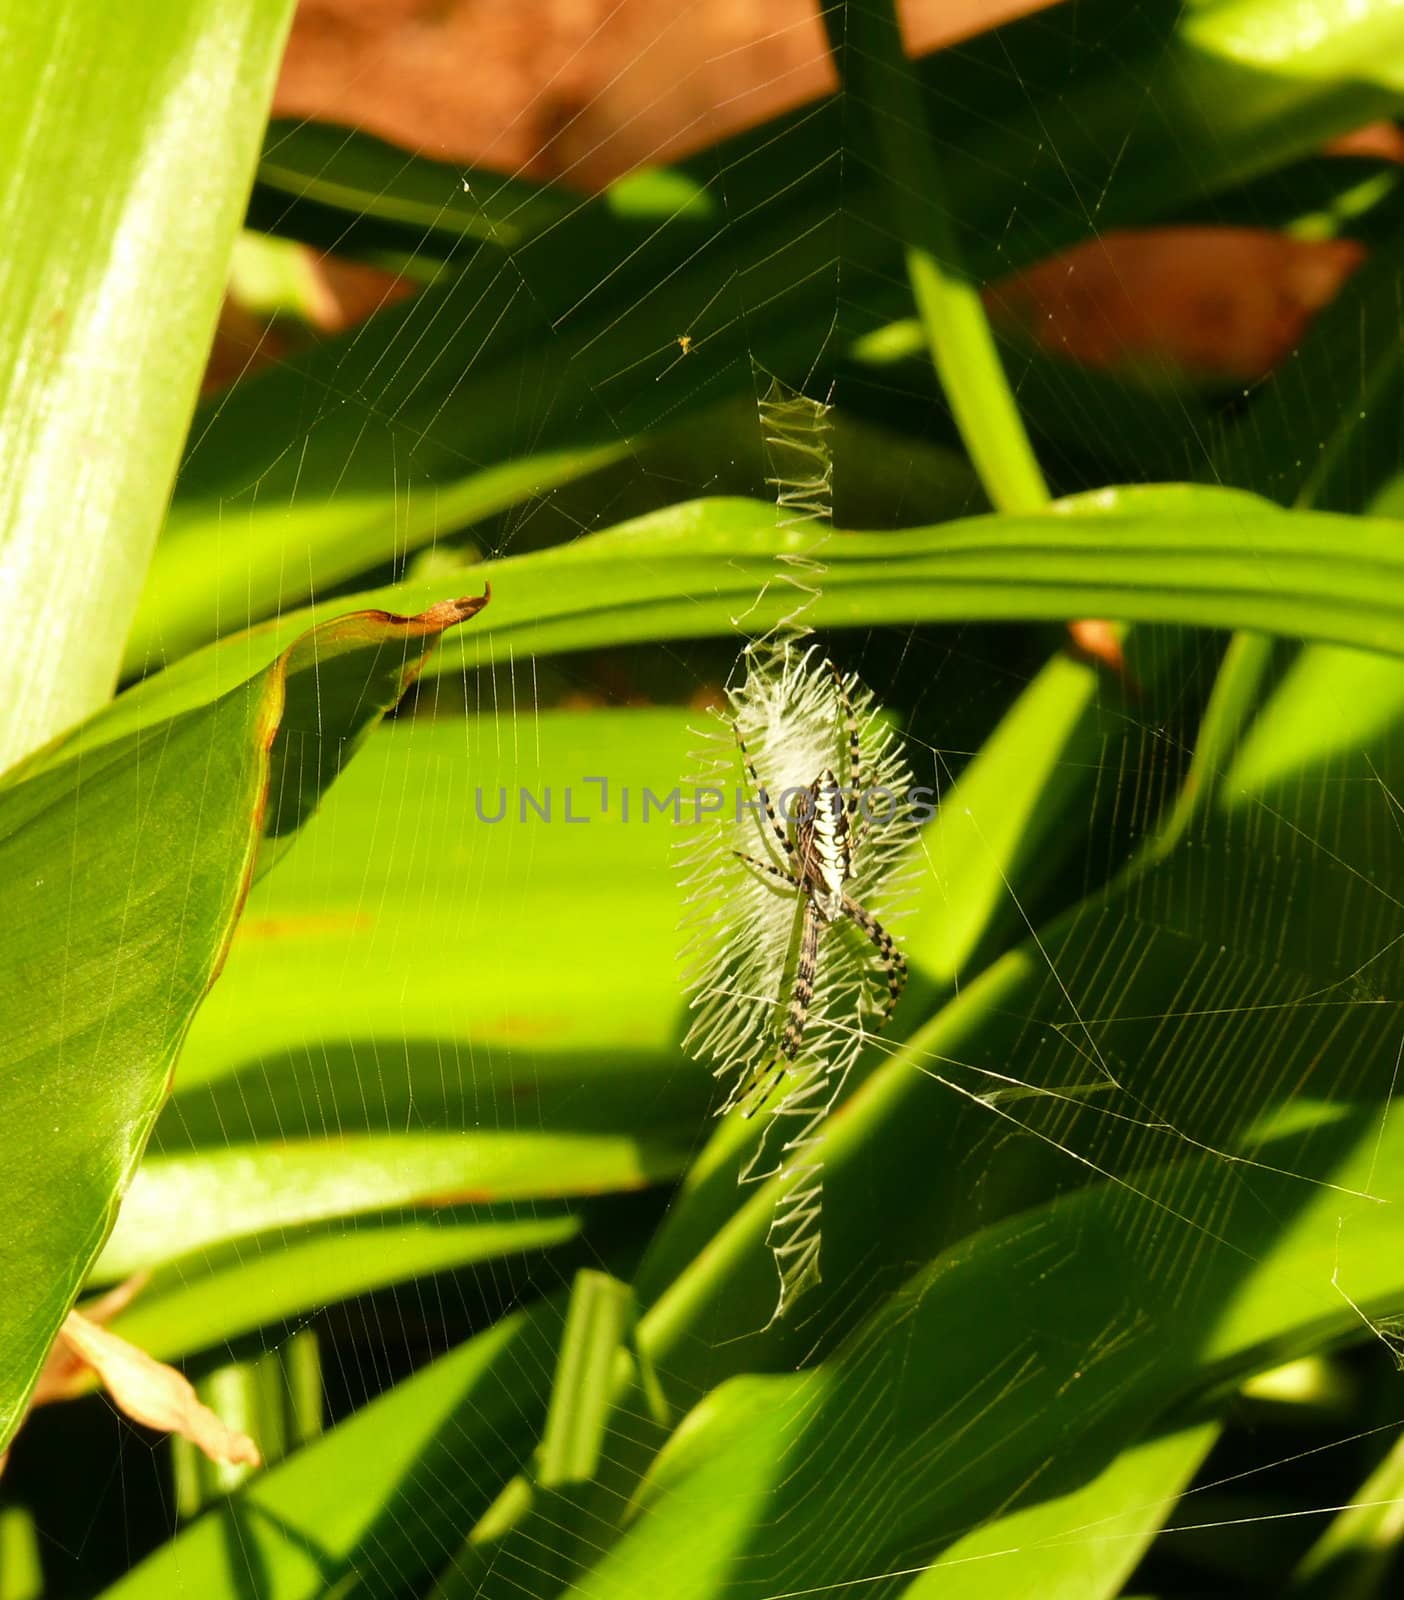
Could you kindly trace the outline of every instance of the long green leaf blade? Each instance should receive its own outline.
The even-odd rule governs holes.
[[[10,6],[0,27],[0,231],[6,242],[0,265],[0,534],[0,771],[110,696],[173,478],[221,299],[230,248],[242,213],[293,0],[161,0],[119,8],[91,0]]]
[[[1087,616],[1223,628],[1236,627],[1404,654],[1404,538],[1396,521],[1301,511],[1289,512],[1235,491],[1173,485],[1141,489],[1110,489],[1056,504],[1045,515],[976,517],[889,533],[843,533],[825,545],[825,586],[810,615],[817,627],[986,620],[1059,622]],[[642,640],[732,635],[739,614],[757,634],[781,619],[789,602],[770,582],[778,555],[801,550],[805,535],[776,528],[774,505],[740,499],[690,501],[565,546],[481,565],[500,597],[483,625],[436,655],[430,670],[460,671],[541,654]],[[212,687],[237,682],[307,624],[311,613],[300,612],[203,649],[136,687],[84,733],[92,743],[209,695]],[[454,579],[437,578],[360,593],[348,603],[408,611],[441,602],[458,587]]]

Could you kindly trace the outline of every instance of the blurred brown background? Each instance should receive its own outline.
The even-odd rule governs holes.
[[[633,0],[302,0],[275,100],[275,114],[345,123],[440,160],[477,165],[591,189],[640,164],[678,156],[825,92],[835,82],[813,0],[686,0],[671,7]],[[1108,235],[989,291],[997,317],[1020,326],[1042,345],[1090,363],[1234,380],[1258,378],[1294,345],[1311,313],[1328,301],[1361,257],[1353,242],[1295,242],[1263,230],[1199,228]],[[904,23],[912,52],[932,50],[1054,0],[904,0]],[[383,281],[327,264],[327,325],[357,320],[383,298]],[[1397,133],[1383,128],[1364,137],[1399,158]]]

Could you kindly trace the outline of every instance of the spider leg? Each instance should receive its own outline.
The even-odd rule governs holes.
[[[833,662],[828,663],[834,682],[839,704],[843,714],[847,738],[849,775],[851,790],[847,800],[847,810],[850,818],[858,808],[864,789],[859,725],[846,687],[842,676]]]
[[[819,934],[822,920],[813,899],[806,897],[794,987],[785,1029],[781,1040],[780,1051],[785,1060],[793,1061],[799,1052],[807,1024],[817,966]]]
[[[747,1102],[741,1113],[743,1119],[750,1120],[769,1098],[775,1087],[784,1077],[788,1069],[784,1057],[776,1059],[764,1073],[757,1072],[747,1089],[744,1098]]]
[[[891,937],[878,921],[866,909],[850,898],[845,897],[843,904],[844,912],[869,938],[877,950],[887,977],[888,996],[878,1025],[879,1029],[885,1026],[892,1014],[907,982],[908,970],[905,959]]]
[[[843,715],[846,732],[848,754],[849,786],[846,801],[846,813],[851,820],[859,812],[857,820],[851,822],[852,842],[856,846],[866,834],[870,821],[865,803],[867,792],[862,760],[860,729],[844,679],[833,662],[828,661],[829,667],[834,679],[836,693]]]
[[[771,829],[779,846],[789,860],[794,860],[794,849],[785,827],[781,823],[771,802],[769,794],[759,776],[738,726],[733,722],[733,731],[747,772],[758,794]],[[757,818],[757,827],[761,826]]]
[[[749,1102],[742,1114],[749,1119],[764,1104],[775,1086],[788,1072],[790,1064],[798,1055],[806,1031],[816,969],[821,918],[812,900],[806,898],[795,979],[787,1020],[782,1034],[777,1058],[763,1074],[758,1072],[744,1098]]]
[[[793,875],[767,862],[739,850],[732,850],[732,854],[745,863],[777,879],[793,888],[800,888],[798,881]]]

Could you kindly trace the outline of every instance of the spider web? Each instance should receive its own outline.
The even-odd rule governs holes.
[[[715,1085],[680,1048],[688,1020],[676,963],[679,834],[712,852],[691,799],[645,811],[690,773],[691,728],[720,698],[745,631],[697,639],[681,621],[658,642],[619,631],[582,650],[447,647],[415,699],[349,768],[285,862],[255,890],[227,969],[194,1027],[152,1157],[240,1156],[261,1145],[353,1151],[358,1137],[480,1141],[484,1179],[429,1193],[353,1166],[323,1210],[199,1244],[158,1285],[191,1299],[215,1266],[255,1268],[286,1245],[342,1246],[357,1292],[325,1288],[261,1319],[252,1278],[224,1280],[252,1309],[192,1343],[187,1368],[210,1383],[263,1362],[286,1388],[311,1348],[326,1418],[339,1422],[518,1310],[537,1320],[503,1349],[491,1394],[448,1420],[451,1463],[410,1463],[405,1481],[451,1506],[436,1523],[391,1501],[356,1548],[357,1581],[376,1592],[557,1596],[1032,1593],[1066,1557],[1091,1595],[1237,1576],[1265,1593],[1398,1437],[1398,1301],[1363,1263],[1397,1252],[1394,1094],[1400,1055],[1400,668],[1344,650],[1140,627],[1124,639],[1124,674],[1072,657],[1052,629],[836,627],[822,643],[900,725],[916,778],[948,801],[927,831],[905,945],[914,981],[887,1036],[830,1009],[828,1048],[855,1062],[854,1087],[826,1132],[822,1282],[778,1322],[764,1244],[774,1187],[737,1185],[757,1153],[735,1118],[714,1133]],[[270,611],[580,540],[635,513],[721,492],[772,498],[762,416],[770,373],[833,407],[833,508],[839,529],[928,523],[985,509],[924,353],[890,225],[858,160],[846,94],[815,100],[828,66],[814,14],[767,12],[744,95],[720,8],[690,4],[662,17],[635,7],[586,8],[469,180],[447,183],[398,269],[430,287],[210,402],[195,427],[170,539],[227,529],[220,632],[259,606],[253,551],[318,528],[342,550],[380,520],[379,554],[280,578]],[[1007,362],[1040,461],[1058,491],[1220,476],[1293,500],[1313,473],[1346,510],[1397,495],[1397,439],[1332,456],[1340,416],[1383,404],[1362,358],[1249,396],[1106,328],[1120,371],[1050,355],[1027,280],[1007,282]],[[1136,181],[1104,126],[1039,133],[1046,96],[1164,41],[1176,8],[1144,1],[1055,10],[918,67],[941,93],[937,145],[978,151],[951,194],[980,277],[992,281],[1125,217]],[[92,1593],[177,1530],[167,1453],[92,1406],[27,1430],[6,1489],[33,1509],[50,1593]],[[588,1483],[543,1486],[515,1510],[558,1380],[562,1309],[581,1267],[633,1283],[640,1323]],[[1180,1357],[1208,1349],[1234,1384],[1273,1295],[1355,1345],[1337,1358],[1321,1339],[1259,1351],[1259,1370],[1310,1357],[1307,1404],[1249,1394],[1250,1425],[1176,1406]],[[590,186],[680,145],[675,210],[642,210],[614,255],[590,255]],[[386,262],[380,209],[323,214],[263,189],[255,220]],[[744,872],[718,861],[713,891],[741,940],[763,911]],[[1125,68],[1145,125],[1173,117],[1176,82]],[[513,183],[546,173],[580,188],[542,225]],[[75,1448],[110,1468],[95,1500],[52,1489]],[[506,461],[543,488],[475,501],[479,475]],[[238,1522],[226,1571],[258,1571],[264,1534]],[[578,87],[612,30],[626,30],[625,68]],[[347,123],[374,49],[354,69],[328,57]],[[1068,279],[1125,296],[1116,252]],[[718,144],[766,95],[797,109]],[[1268,1576],[1241,1574],[1265,1530],[1282,1543]],[[1145,1470],[1114,1483],[1085,1475],[1126,1450]],[[595,451],[594,472],[553,479],[555,454]],[[198,641],[167,624],[140,667]],[[1242,710],[1213,698],[1231,667],[1245,686]],[[1182,194],[1181,212],[1213,217],[1218,191]],[[1269,226],[1287,203],[1268,188],[1248,200]],[[1304,462],[1276,448],[1308,419]],[[648,1365],[667,1393],[666,1421],[649,1401]],[[1017,1483],[996,1471],[1005,1449],[1027,1464]],[[456,205],[483,225],[445,227]]]

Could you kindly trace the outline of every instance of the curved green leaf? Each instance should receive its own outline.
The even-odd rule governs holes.
[[[197,504],[178,496],[154,554],[140,604],[128,635],[125,660],[128,670],[148,670],[154,663],[179,656],[219,634],[306,602],[323,589],[432,544],[436,538],[593,473],[627,454],[626,445],[609,441],[564,450],[531,452],[504,463],[424,481],[390,479],[382,489],[339,482],[335,495],[319,496],[310,481],[300,480],[297,502],[284,505],[260,495],[257,505]]]
[[[48,748],[0,789],[0,1001],[11,1022],[0,1044],[0,1116],[15,1154],[0,1178],[0,1208],[10,1220],[0,1246],[0,1276],[7,1285],[9,1311],[0,1330],[0,1447],[16,1428],[47,1348],[110,1228],[164,1097],[181,1039],[222,960],[264,841],[265,864],[313,809],[319,796],[383,710],[397,700],[440,631],[474,613],[484,601],[470,599],[412,619],[381,614],[346,616],[300,638],[260,671],[213,700],[88,750],[80,734]]]
[[[1236,491],[1184,486],[1107,490],[1057,503],[1045,515],[976,517],[889,533],[837,533],[824,545],[825,585],[809,616],[817,627],[846,627],[940,621],[1109,619],[1251,629],[1404,654],[1404,538],[1396,521],[1281,509]],[[792,602],[771,583],[779,554],[809,548],[810,534],[777,529],[774,505],[732,498],[676,505],[566,546],[482,564],[498,598],[485,625],[435,657],[435,670],[449,671],[609,643],[761,632],[782,618]],[[208,647],[133,688],[85,736],[93,741],[203,698],[277,652],[309,619],[304,611]],[[454,579],[437,578],[363,593],[349,603],[410,609],[440,602],[458,586]]]

